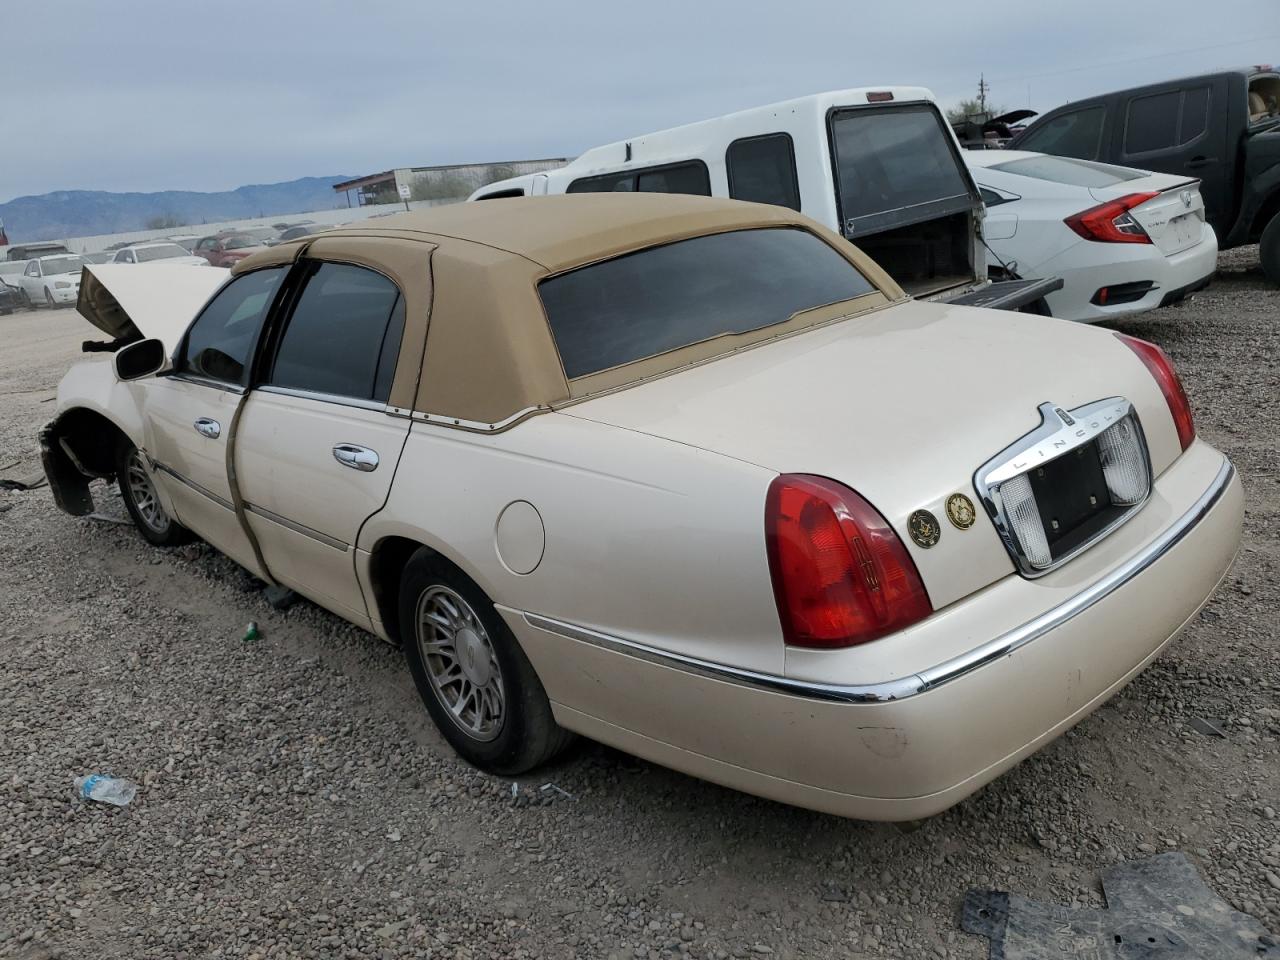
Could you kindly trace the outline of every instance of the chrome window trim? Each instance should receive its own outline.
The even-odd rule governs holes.
[[[231,502],[209,490],[193,480],[179,473],[166,465],[156,461],[148,456],[147,458],[152,468],[164,473],[226,509],[234,512],[234,506]]]
[[[553,408],[545,405],[537,405],[524,408],[502,420],[494,422],[477,421],[451,417],[444,415],[427,413],[388,405],[384,408],[389,415],[411,419],[417,421],[479,433],[487,433],[498,432],[509,428],[536,414],[548,412]]]
[[[327,546],[345,553],[349,546],[346,542],[328,535],[282,516],[272,511],[248,502],[244,502],[246,511],[275,523],[301,535],[317,541]]]
[[[499,608],[521,617],[530,626],[566,638],[681,671],[760,690],[825,702],[866,704],[900,701],[929,692],[1002,658],[1048,634],[1093,607],[1146,571],[1182,541],[1222,499],[1235,477],[1234,466],[1225,457],[1214,479],[1188,510],[1147,545],[1071,598],[1014,628],[962,654],[902,678],[867,684],[825,684],[745,669],[662,650],[643,643],[536,614],[505,607]]]
[[[209,387],[237,395],[242,395],[246,394],[246,388],[240,385],[179,371],[167,374],[169,379],[178,380],[196,385]]]
[[[1155,486],[1145,434],[1133,403],[1124,398],[1112,397],[1083,405],[1068,411],[1052,403],[1040,403],[1041,425],[1006,448],[978,468],[972,480],[976,493],[1021,575],[1029,579],[1034,579],[1053,571],[1098,542],[1134,516],[1148,500]],[[1050,462],[1095,439],[1111,426],[1126,418],[1130,418],[1136,431],[1147,476],[1147,492],[1143,499],[1129,506],[1113,521],[1085,542],[1043,567],[1034,567],[1027,560],[1005,514],[996,488],[1005,481],[1028,472],[1038,465]]]
[[[387,404],[383,402],[296,388],[265,384],[254,388],[256,392],[269,393],[301,399],[313,400],[338,405],[383,412],[387,410]]]

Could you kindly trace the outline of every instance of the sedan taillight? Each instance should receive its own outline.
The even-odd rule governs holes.
[[[1156,381],[1167,403],[1175,425],[1182,450],[1186,450],[1195,438],[1196,434],[1191,407],[1179,377],[1170,359],[1160,347],[1151,342],[1115,332],[1117,337],[1137,355]]]
[[[766,501],[765,534],[772,581],[784,639],[787,645],[822,648],[847,647],[870,641],[920,621],[932,613],[931,603],[914,563],[887,521],[857,493],[831,480],[813,475],[779,475],[770,485]]]
[[[1064,223],[1087,241],[1152,244],[1151,238],[1130,212],[1134,208],[1158,196],[1154,191],[1127,195],[1118,199],[1093,207],[1067,218]]]

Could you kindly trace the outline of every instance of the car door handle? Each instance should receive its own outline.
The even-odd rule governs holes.
[[[1187,169],[1196,169],[1205,167],[1217,162],[1216,158],[1197,156],[1188,161],[1185,165]]]
[[[220,425],[217,421],[206,417],[202,417],[195,420],[193,424],[195,430],[203,436],[207,438],[214,439],[219,438],[221,429]]]
[[[369,448],[353,444],[342,443],[333,446],[333,455],[336,460],[343,465],[364,472],[371,472],[375,470],[380,462],[378,454]]]

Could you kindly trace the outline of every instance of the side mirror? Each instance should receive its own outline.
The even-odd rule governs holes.
[[[115,371],[118,378],[123,381],[129,381],[152,375],[161,371],[169,364],[163,341],[153,338],[136,342],[122,348],[115,353],[114,360]]]

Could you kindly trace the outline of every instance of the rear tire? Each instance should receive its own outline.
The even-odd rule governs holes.
[[[478,768],[500,775],[516,775],[546,763],[571,743],[574,736],[556,724],[543,686],[515,638],[484,592],[469,578],[428,549],[421,549],[411,558],[402,575],[399,608],[400,627],[406,658],[420,695],[437,728],[459,755]]]
[[[1273,283],[1280,285],[1280,213],[1277,213],[1264,230],[1260,240],[1260,256],[1262,268],[1265,274]]]
[[[118,485],[122,499],[133,522],[145,539],[154,546],[173,547],[192,542],[194,535],[166,513],[158,497],[150,471],[144,457],[133,444],[125,442],[118,451],[116,463]]]

